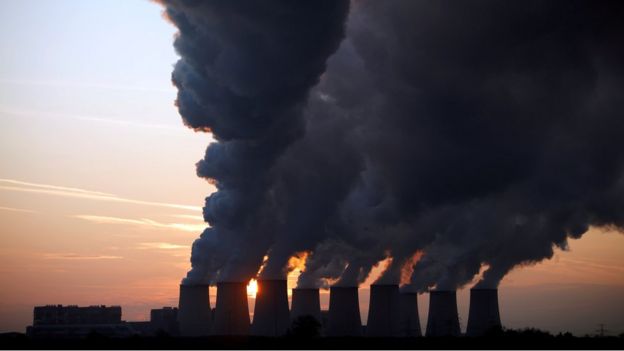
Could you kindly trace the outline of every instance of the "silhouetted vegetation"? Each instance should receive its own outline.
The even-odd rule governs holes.
[[[218,337],[184,338],[161,335],[153,337],[144,337],[112,338],[102,335],[92,335],[83,339],[34,339],[18,333],[0,334],[0,347],[16,349],[624,349],[624,333],[617,336],[592,336],[576,337],[569,333],[561,333],[554,335],[537,329],[509,330],[499,331],[483,337],[391,338],[379,338],[353,337],[335,338],[313,337],[314,325],[305,319],[291,329],[289,336],[280,338],[244,337]]]
[[[320,337],[321,329],[321,324],[317,320],[317,319],[310,315],[305,315],[296,318],[293,322],[291,327],[288,333],[288,336],[296,338],[305,339],[309,339],[316,338]]]

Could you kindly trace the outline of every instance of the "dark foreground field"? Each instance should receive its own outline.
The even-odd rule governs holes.
[[[0,348],[9,349],[624,349],[624,337],[575,337],[568,334],[555,336],[537,331],[507,331],[499,334],[478,338],[459,337],[455,338],[299,338],[294,337],[272,338],[246,337],[222,337],[184,338],[164,336],[150,337],[109,338],[98,335],[91,335],[85,339],[32,339],[22,334],[13,333],[0,335]]]

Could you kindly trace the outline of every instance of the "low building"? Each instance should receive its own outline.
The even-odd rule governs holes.
[[[33,320],[33,325],[27,328],[27,334],[32,337],[82,338],[94,333],[111,337],[122,337],[132,335],[132,331],[130,327],[121,320],[121,306],[95,306],[81,307],[73,305],[66,306],[60,305],[48,305],[34,307]]]
[[[155,333],[163,332],[170,335],[175,336],[179,335],[178,308],[172,307],[165,307],[158,309],[152,309],[150,315],[150,323],[152,328]]]

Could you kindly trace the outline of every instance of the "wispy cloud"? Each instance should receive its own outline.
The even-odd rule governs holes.
[[[37,183],[27,182],[17,180],[0,178],[0,183],[6,183],[21,186],[39,188],[47,189],[52,190],[66,191],[80,193],[105,196],[114,196],[113,194],[109,193],[102,192],[82,189],[78,188],[50,185]]]
[[[0,210],[7,211],[15,212],[30,213],[37,213],[37,211],[30,210],[24,209],[15,208],[9,207],[1,207],[0,205]]]
[[[175,125],[147,123],[129,120],[123,120],[108,118],[97,117],[87,116],[70,116],[73,118],[85,121],[97,122],[104,123],[113,124],[125,127],[150,128],[154,129],[169,130],[176,130],[174,131],[182,130],[181,127]]]
[[[74,253],[45,253],[43,255],[45,259],[62,260],[105,260],[122,259],[122,256],[104,255],[85,255]]]
[[[203,221],[203,217],[201,214],[197,215],[178,214],[172,214],[171,217],[183,219],[187,219],[194,220],[202,222]]]
[[[77,114],[62,112],[62,113],[39,110],[16,108],[9,107],[0,105],[0,114],[29,117],[40,117],[56,119],[70,118],[71,119],[91,122],[112,124],[124,127],[136,127],[142,129],[159,129],[157,130],[176,133],[184,130],[184,128],[178,125],[168,124],[161,124],[149,123],[128,119],[124,119],[101,116],[96,116]]]
[[[162,250],[178,250],[182,249],[187,250],[190,248],[188,245],[180,245],[171,243],[163,242],[147,242],[143,243],[140,243],[138,247],[139,249],[143,249],[147,250],[151,249]]]
[[[86,89],[84,88],[99,89],[126,91],[142,91],[146,92],[169,93],[175,92],[175,89],[172,85],[166,89],[164,88],[155,88],[146,84],[141,86],[135,85],[136,86],[128,85],[118,85],[102,83],[103,84],[86,84],[83,82],[61,81],[46,81],[24,80],[14,80],[0,79],[0,84],[26,86],[37,86],[53,88],[63,88]]]
[[[0,178],[0,190],[34,193],[86,199],[98,201],[103,201],[162,207],[199,212],[201,212],[201,207],[160,202],[146,201],[121,197],[113,194],[77,188],[36,183],[26,182],[10,179],[4,179]]]
[[[207,224],[203,223],[163,223],[145,218],[134,219],[130,218],[124,218],[107,216],[89,215],[74,215],[73,217],[97,223],[102,224],[117,224],[128,225],[145,226],[155,228],[171,229],[195,233],[201,232],[206,228]]]
[[[619,273],[624,272],[624,267],[621,266],[619,262],[596,261],[584,259],[574,259],[566,257],[562,257],[561,260],[562,263],[568,263],[577,267],[577,268],[581,267],[595,269],[599,271],[606,272],[612,272]]]

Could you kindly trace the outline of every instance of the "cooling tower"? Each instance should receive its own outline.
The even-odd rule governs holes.
[[[358,291],[358,287],[330,287],[330,300],[328,324],[326,331],[326,336],[361,336],[362,330],[359,307]]]
[[[269,336],[273,337],[285,335],[290,325],[289,311],[287,293],[287,284],[286,280],[258,280],[258,289],[256,297],[253,323],[251,327],[251,334],[259,336]]]
[[[469,336],[481,336],[494,329],[502,329],[499,311],[498,300],[498,293],[497,289],[477,289],[473,288],[470,292],[470,302],[468,324],[466,334]]]
[[[246,283],[240,282],[221,282],[217,284],[217,297],[214,326],[212,335],[248,335],[250,323],[246,289]]]
[[[422,335],[419,316],[418,305],[418,294],[406,292],[407,293],[400,293],[399,302],[400,313],[399,314],[400,318],[399,327],[401,337],[421,337]]]
[[[456,291],[430,291],[430,299],[428,319],[426,332],[426,336],[460,336],[460,330],[456,298]]]
[[[292,306],[290,315],[293,322],[298,317],[306,315],[310,315],[317,319],[320,324],[322,320],[321,315],[319,292],[319,289],[315,288],[296,288],[292,290]]]
[[[372,337],[396,337],[400,336],[400,332],[399,285],[371,285],[369,305],[369,311],[366,331],[366,335]]]
[[[204,336],[210,334],[212,322],[212,316],[209,297],[208,285],[180,285],[178,317],[180,332],[181,336]]]

